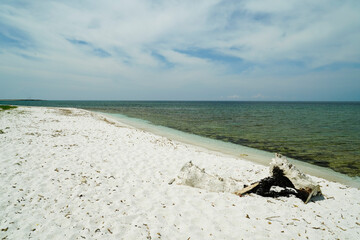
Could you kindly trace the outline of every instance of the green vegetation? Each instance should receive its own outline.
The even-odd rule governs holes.
[[[12,109],[17,108],[16,106],[4,105],[0,105],[0,111],[8,110]]]

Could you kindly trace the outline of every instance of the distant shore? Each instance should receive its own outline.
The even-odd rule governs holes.
[[[21,101],[45,101],[47,100],[37,99],[0,99],[0,103],[2,101],[6,102],[5,101],[9,102],[14,101],[14,102]]]

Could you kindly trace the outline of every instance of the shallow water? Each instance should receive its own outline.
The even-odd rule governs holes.
[[[289,157],[320,166],[326,167],[351,176],[360,176],[360,102],[354,102],[136,102],[114,101],[41,101],[37,102],[11,102],[11,104],[46,106],[76,107],[111,113],[119,113],[130,117],[144,119],[155,125],[160,125],[209,138],[220,140],[271,152],[279,152]]]

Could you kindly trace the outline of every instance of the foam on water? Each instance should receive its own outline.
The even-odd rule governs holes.
[[[261,164],[267,166],[268,166],[274,156],[274,153],[264,151],[223,141],[207,138],[166,127],[152,124],[148,121],[135,118],[131,118],[122,114],[108,113],[101,112],[103,114],[118,120],[126,124],[142,130],[148,131],[158,135],[166,137],[170,139],[204,148],[208,150],[219,152],[223,154],[227,154],[232,156]],[[328,180],[345,184],[353,187],[360,188],[360,177],[353,178],[343,174],[339,173],[327,168],[317,166],[290,158],[287,159],[297,166],[302,171],[308,174]]]

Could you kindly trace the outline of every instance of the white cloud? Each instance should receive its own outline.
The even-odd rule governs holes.
[[[152,66],[152,61],[144,55],[149,55],[147,48],[161,48],[157,50],[171,51],[175,48],[201,47],[213,48],[228,54],[232,54],[251,61],[269,61],[288,58],[297,59],[310,58],[325,64],[329,63],[329,54],[331,61],[342,61],[348,57],[354,61],[359,61],[359,56],[348,50],[353,48],[355,40],[359,40],[360,17],[357,13],[359,9],[356,3],[346,2],[338,6],[335,1],[328,2],[298,1],[246,1],[242,4],[236,5],[237,9],[233,9],[234,5],[230,4],[222,8],[221,12],[217,13],[217,8],[220,1],[161,1],[157,2],[134,0],[136,1],[83,1],[83,6],[71,1],[45,2],[35,2],[28,8],[22,9],[4,5],[1,15],[6,21],[30,33],[33,38],[39,43],[40,48],[47,47],[52,51],[67,49],[62,38],[71,38],[88,41],[100,47],[108,49],[119,47],[133,55],[133,59],[139,59],[139,65],[148,62]],[[326,53],[330,46],[337,54]],[[214,12],[221,16],[214,17]],[[229,16],[233,16],[236,20],[232,20]],[[261,14],[266,14],[263,20]],[[217,21],[220,18],[226,21]],[[228,31],[229,25],[233,25]],[[233,49],[238,47],[237,52]]]
[[[215,0],[193,1],[147,1],[143,0],[123,1],[25,1],[21,4],[15,4],[11,1],[0,2],[0,22],[25,33],[33,44],[32,48],[8,47],[0,49],[0,64],[4,67],[1,71],[17,68],[21,70],[28,69],[27,73],[32,75],[36,71],[44,72],[46,76],[67,74],[66,78],[76,81],[86,81],[87,76],[93,82],[112,81],[136,87],[142,86],[160,88],[179,86],[208,84],[216,89],[216,84],[225,85],[220,87],[239,85],[244,87],[249,80],[266,84],[270,81],[276,83],[291,78],[293,74],[311,74],[312,69],[328,65],[342,63],[351,63],[360,64],[360,17],[359,12],[360,6],[357,1],[259,1],[225,1]],[[177,51],[179,49],[204,49],[241,58],[248,67],[243,67],[226,60],[212,61],[200,55],[194,56]],[[91,48],[107,51],[112,57],[104,58],[92,54]],[[67,39],[89,42],[88,48],[82,48],[71,43]],[[165,59],[154,56],[154,52]]]
[[[252,97],[252,98],[257,100],[261,100],[265,99],[265,95],[264,97],[261,93],[259,93],[253,96]]]
[[[240,98],[240,96],[235,94],[233,95],[227,96],[227,99],[232,100],[239,100]]]

